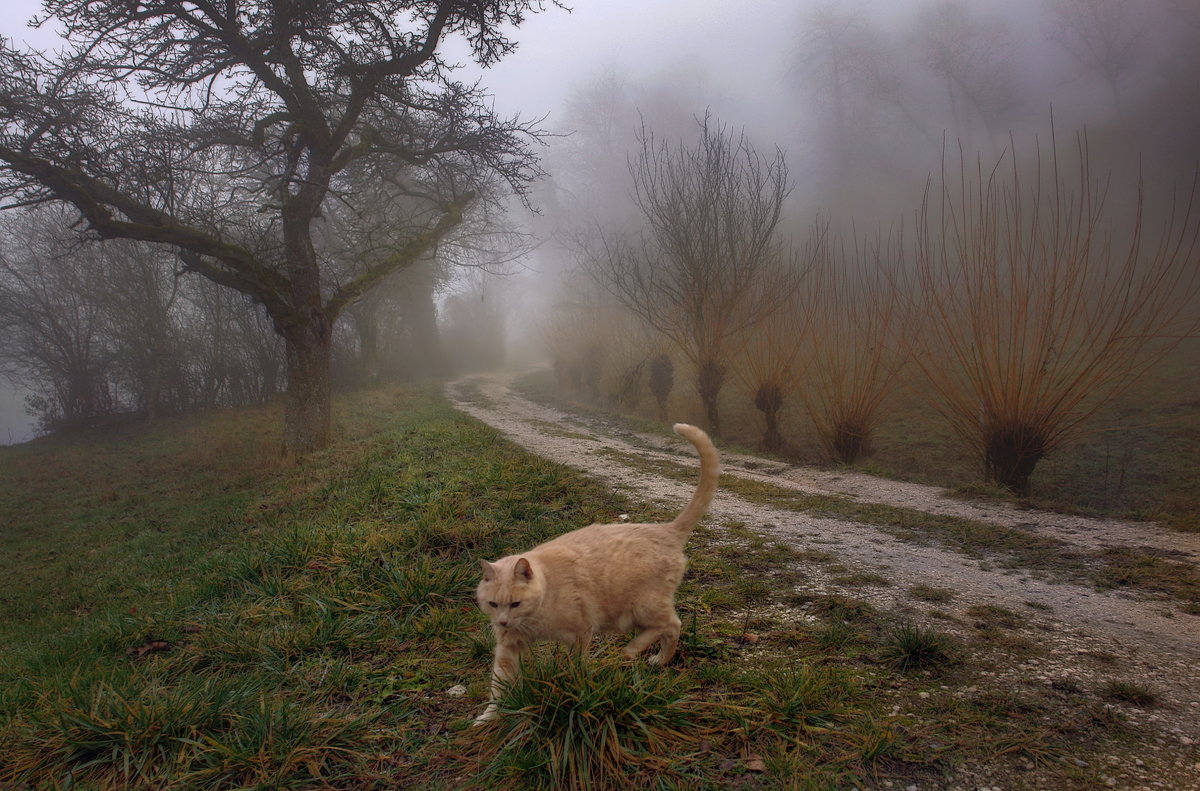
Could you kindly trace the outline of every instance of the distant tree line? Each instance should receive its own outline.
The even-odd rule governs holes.
[[[8,214],[0,227],[0,324],[6,340],[0,347],[0,366],[8,381],[31,392],[28,405],[43,432],[90,424],[101,418],[131,413],[149,416],[260,402],[278,391],[283,382],[282,349],[264,316],[236,295],[205,281],[180,276],[174,255],[142,243],[113,242],[102,245],[81,245],[66,227],[72,219],[63,211],[50,208]]]
[[[43,433],[108,423],[115,419],[142,418],[261,403],[284,392],[287,380],[284,346],[265,311],[245,296],[183,271],[177,255],[161,246],[123,240],[84,242],[68,227],[74,218],[63,208],[45,207],[0,216],[0,378],[29,392],[26,405]],[[460,248],[457,267],[449,257],[432,256],[388,278],[350,309],[333,330],[332,379],[335,390],[443,375],[465,367],[492,364],[503,356],[504,326],[496,299],[481,299],[489,289],[487,278],[475,276],[455,284],[455,274],[464,262]],[[442,296],[448,300],[444,311],[437,305]]]

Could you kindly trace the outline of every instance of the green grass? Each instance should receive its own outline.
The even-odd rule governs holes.
[[[338,400],[338,445],[288,467],[274,455],[276,410],[247,410],[165,423],[112,435],[90,434],[4,449],[0,512],[9,529],[0,535],[5,617],[0,622],[0,709],[6,721],[0,779],[69,777],[96,788],[227,787],[234,785],[308,786],[362,774],[383,751],[409,742],[408,719],[424,708],[427,694],[482,675],[487,663],[471,645],[481,626],[471,602],[478,556],[493,557],[619,510],[608,492],[551,463],[518,454],[493,431],[450,410],[429,388],[360,394]],[[166,650],[138,653],[153,638]],[[459,701],[463,715],[476,701]]]
[[[953,662],[954,649],[951,639],[945,635],[917,624],[903,622],[887,630],[882,638],[880,650],[881,659],[889,665],[904,671],[920,669],[939,669]]]
[[[708,716],[705,703],[693,697],[688,678],[668,668],[653,668],[609,658],[590,660],[556,652],[525,663],[524,673],[506,689],[500,700],[501,717],[482,728],[480,740],[487,767],[485,776],[500,784],[517,780],[525,787],[551,789],[578,787],[584,781],[598,788],[643,786],[649,778],[666,774],[678,776],[687,769],[684,757],[692,752],[699,738],[691,724]]]
[[[501,701],[506,714],[483,728],[469,726],[487,696],[490,638],[471,597],[480,557],[493,559],[584,524],[626,513],[638,521],[664,517],[660,509],[617,498],[609,487],[520,451],[492,430],[452,410],[432,386],[372,391],[336,399],[337,444],[296,464],[283,464],[274,452],[279,413],[273,408],[229,412],[0,449],[0,598],[0,787],[26,789],[424,788],[646,787],[687,789],[923,786],[961,767],[988,777],[1005,770],[1011,754],[1061,756],[1080,748],[1121,752],[1128,736],[1094,698],[1031,684],[1020,702],[978,703],[1004,646],[954,650],[954,663],[937,660],[938,682],[963,696],[931,687],[921,671],[899,673],[886,663],[889,618],[854,598],[803,596],[804,564],[832,562],[762,538],[753,525],[702,525],[688,547],[692,565],[678,596],[684,627],[677,662],[660,669],[619,659],[616,640],[602,643],[582,662],[546,646]],[[1048,762],[1027,787],[1079,787],[1060,763]]]

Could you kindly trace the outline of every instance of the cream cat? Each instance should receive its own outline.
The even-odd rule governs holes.
[[[660,524],[595,524],[567,533],[521,554],[504,557],[492,563],[481,561],[484,576],[476,591],[478,605],[490,619],[496,642],[490,702],[476,723],[496,717],[496,701],[503,683],[518,671],[521,653],[537,640],[555,640],[585,651],[595,634],[638,632],[622,651],[632,659],[657,641],[661,650],[649,661],[665,665],[675,654],[681,625],[674,606],[674,595],[687,566],[683,548],[693,527],[706,511],[716,489],[720,470],[717,453],[709,437],[700,428],[680,423],[673,429],[695,446],[700,456],[700,480],[690,502],[672,522]]]

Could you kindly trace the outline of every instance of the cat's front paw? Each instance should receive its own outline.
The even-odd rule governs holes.
[[[490,703],[481,714],[476,717],[473,723],[473,726],[477,726],[494,719],[498,716],[498,711],[496,703]]]

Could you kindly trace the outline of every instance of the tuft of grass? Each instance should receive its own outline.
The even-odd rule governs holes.
[[[398,615],[403,623],[407,624],[437,608],[466,599],[477,581],[474,569],[464,564],[447,564],[427,554],[422,554],[415,557],[378,561],[368,573],[376,584],[375,589],[381,597],[383,605]]]
[[[950,590],[921,584],[909,587],[908,592],[912,597],[916,599],[933,603],[945,603],[951,601],[954,596],[954,592]]]
[[[903,622],[886,630],[882,638],[880,648],[880,657],[883,662],[900,670],[932,669],[951,664],[955,661],[955,651],[951,639],[946,635],[911,622]]]
[[[891,581],[881,575],[869,572],[858,572],[849,574],[833,576],[830,581],[835,584],[850,587],[887,587],[891,585]]]
[[[750,674],[745,682],[757,707],[766,714],[768,723],[786,733],[794,733],[814,729],[828,729],[845,720],[855,713],[856,688],[849,673],[842,668],[804,663],[795,666],[756,671]]]
[[[821,626],[816,632],[814,636],[817,645],[828,650],[840,650],[860,640],[862,636],[862,632],[849,622],[841,620],[834,620]]]
[[[1135,549],[1122,547],[1108,547],[1097,554],[1100,565],[1096,578],[1096,587],[1101,590],[1117,588],[1133,588],[1157,594],[1178,598],[1187,603],[1193,603],[1200,599],[1200,570],[1193,564],[1168,561]]]
[[[1110,680],[1101,688],[1100,693],[1105,697],[1145,708],[1156,705],[1159,698],[1159,693],[1148,686],[1134,682],[1128,682],[1116,680]]]
[[[861,766],[873,773],[879,763],[898,758],[903,741],[902,736],[895,724],[882,719],[870,717],[858,721],[843,737],[846,744],[842,759]]]
[[[813,614],[822,616],[832,621],[839,621],[855,623],[869,623],[873,621],[877,614],[874,608],[867,602],[861,600],[839,595],[828,595],[814,596],[807,594],[800,594],[792,598],[793,602],[800,605],[806,605]]]
[[[507,783],[519,778],[522,787],[536,789],[583,788],[620,788],[644,786],[647,779],[671,774],[672,756],[682,754],[697,739],[692,725],[702,704],[690,699],[688,682],[676,672],[611,659],[593,661],[557,651],[546,657],[535,657],[525,663],[522,674],[506,687],[499,700],[501,716],[468,736],[482,746],[483,766],[480,780]]]
[[[1017,502],[1017,499],[1011,490],[995,483],[984,480],[971,480],[953,486],[946,490],[946,496],[969,500],[989,500],[1007,502]]]
[[[51,711],[40,711],[9,740],[7,770],[0,777],[61,777],[67,785],[117,789],[159,789],[171,778],[189,788],[248,787],[304,788],[350,778],[370,738],[371,717],[332,714],[317,701],[278,696],[260,683],[209,678],[193,685],[139,685],[127,677],[113,684],[103,681],[72,686]]]

